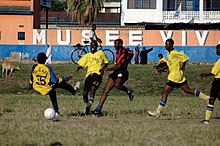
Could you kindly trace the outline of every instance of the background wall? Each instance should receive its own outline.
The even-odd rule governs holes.
[[[0,59],[10,58],[14,59],[25,60],[30,60],[36,57],[39,52],[46,52],[47,48],[46,45],[0,45]],[[175,49],[179,51],[184,51],[190,58],[189,62],[215,62],[218,58],[217,54],[216,56],[216,51],[215,46],[175,46]],[[52,45],[52,60],[63,61],[71,61],[70,56],[71,52],[73,48],[72,46],[68,46]],[[145,46],[147,50],[148,49],[152,47],[155,48],[148,55],[148,61],[151,62],[157,62],[158,60],[157,54],[162,53],[167,59],[167,51],[166,51],[164,46]],[[103,46],[103,49],[107,48],[111,50],[115,53],[115,50],[113,46]],[[126,46],[124,47],[131,49],[129,50],[133,50],[136,48],[133,46]],[[140,49],[141,51],[143,46],[141,46]],[[132,61],[133,63],[134,59],[134,57]]]

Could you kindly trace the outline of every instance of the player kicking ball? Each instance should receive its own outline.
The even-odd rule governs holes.
[[[45,63],[47,58],[46,54],[42,52],[37,55],[38,64],[35,64],[32,68],[29,84],[29,89],[31,90],[32,88],[43,95],[44,95],[48,94],[52,103],[55,113],[55,119],[57,120],[59,116],[59,108],[58,106],[56,93],[55,89],[60,88],[62,88],[70,92],[74,95],[75,94],[75,90],[72,86],[67,83],[68,80],[72,78],[73,77],[69,77],[57,78],[54,73],[51,66],[46,66]]]
[[[187,81],[184,75],[184,72],[186,63],[189,59],[189,57],[182,52],[180,52],[176,51],[173,47],[174,43],[173,39],[167,39],[165,43],[165,47],[168,52],[168,57],[167,66],[165,66],[159,69],[158,70],[159,73],[163,72],[168,69],[168,75],[166,85],[163,90],[162,94],[162,98],[160,101],[159,105],[156,110],[150,111],[148,111],[149,115],[159,117],[161,112],[165,105],[167,101],[168,95],[173,89],[174,88],[180,88],[186,93],[194,95],[203,99],[207,100],[210,98],[209,97],[198,90],[189,88]]]
[[[202,122],[204,124],[209,124],[210,122],[211,116],[214,109],[214,104],[216,99],[218,98],[220,101],[220,59],[218,59],[218,60],[214,65],[210,73],[206,73],[200,74],[201,77],[214,76],[215,76],[214,80],[213,80],[211,89],[210,94],[210,98],[206,109],[206,113],[205,118]],[[216,47],[216,53],[219,57],[220,55],[220,45],[219,43]]]

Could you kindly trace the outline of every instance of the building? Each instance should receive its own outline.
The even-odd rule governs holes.
[[[218,0],[122,0],[121,3],[122,8],[121,19],[121,25],[133,24],[142,23],[197,23],[219,23],[220,21],[220,1]]]
[[[33,32],[32,33],[33,29],[39,29],[40,27],[40,12],[39,14],[40,9],[39,0],[1,0],[0,5],[0,44],[4,43],[7,44],[15,44],[32,43],[32,40],[29,39],[29,36],[32,36]]]

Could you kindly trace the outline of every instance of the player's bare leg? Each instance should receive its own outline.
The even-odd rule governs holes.
[[[114,85],[114,80],[113,82],[112,78],[108,78],[108,80],[105,86],[100,99],[99,102],[99,104],[95,110],[95,114],[100,114],[102,109],[102,107],[104,103],[107,98],[109,91],[111,91],[113,89]]]
[[[201,98],[202,99],[208,100],[210,97],[201,92],[197,89],[193,90],[195,89],[190,89],[188,85],[189,84],[184,84],[179,87],[184,91],[184,92],[189,94],[196,95],[196,96]]]
[[[161,99],[159,104],[156,110],[150,111],[148,111],[149,115],[152,116],[158,116],[156,117],[160,116],[160,114],[162,110],[166,103],[168,95],[172,90],[173,88],[170,86],[166,85],[163,90],[162,95],[162,99]]]
[[[122,84],[121,78],[117,78],[115,82],[115,86],[116,88],[125,92],[128,94],[130,100],[131,102],[134,98],[133,91],[132,89],[127,87]]]

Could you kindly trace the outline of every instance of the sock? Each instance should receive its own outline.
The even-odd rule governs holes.
[[[131,89],[127,87],[126,89],[126,93],[129,94],[131,90]]]
[[[101,111],[102,109],[102,105],[98,105],[96,109],[96,110]]]
[[[208,100],[209,100],[209,96],[208,96],[196,89],[194,92],[194,95],[201,98],[201,99]]]
[[[88,104],[91,106],[93,104],[94,100],[91,96],[88,100]]]
[[[160,113],[165,105],[166,103],[161,100],[158,107],[156,111],[158,115],[159,113],[160,115]]]
[[[205,120],[209,121],[211,117],[214,107],[214,105],[208,104],[206,109],[206,113]]]

